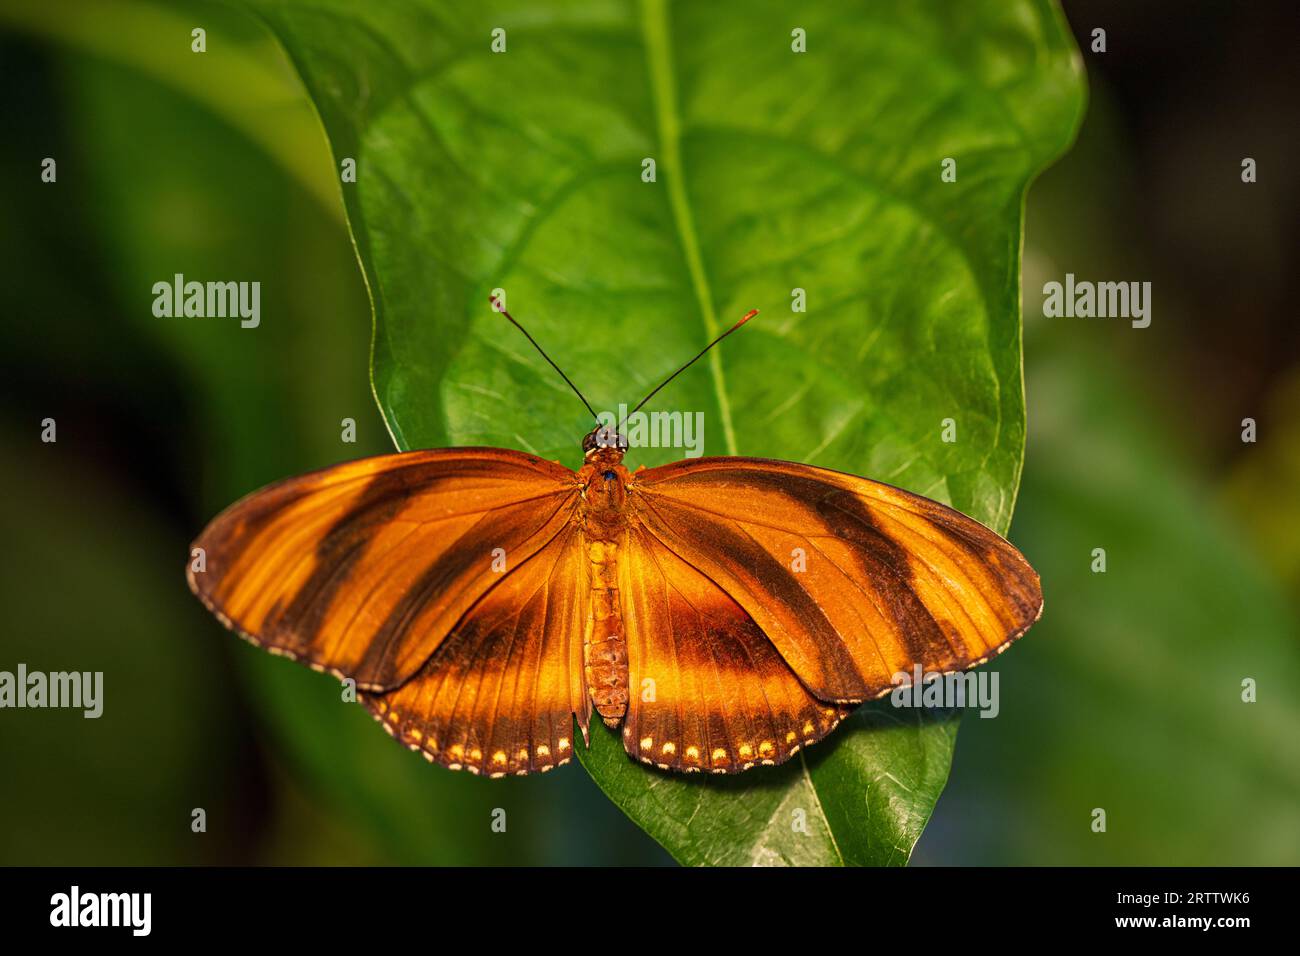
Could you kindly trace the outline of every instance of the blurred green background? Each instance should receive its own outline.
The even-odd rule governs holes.
[[[106,714],[96,722],[66,710],[0,714],[0,863],[667,863],[669,857],[612,807],[576,765],[544,778],[494,781],[439,771],[390,743],[360,708],[331,707],[337,684],[232,639],[187,592],[181,574],[190,538],[224,505],[266,481],[391,447],[368,388],[369,310],[324,137],[293,70],[263,26],[236,9],[208,3],[7,2],[0,10],[4,148],[0,152],[4,397],[0,436],[3,629],[0,668],[106,670]],[[1275,4],[1136,5],[1117,2],[1065,3],[1088,69],[1091,104],[1077,147],[1030,190],[1025,243],[1024,311],[1029,443],[1012,537],[1042,573],[1047,611],[1029,638],[996,663],[1002,672],[1000,718],[963,720],[951,780],[913,857],[914,864],[1300,864],[1300,494],[1300,339],[1296,327],[1300,201],[1287,161],[1297,150],[1295,5]],[[263,325],[257,336],[234,334],[224,321],[153,318],[151,284],[176,274],[261,280]],[[1069,271],[1084,279],[1152,281],[1153,324],[1042,317],[1042,284]],[[346,734],[366,749],[366,765],[339,765],[330,744]],[[204,25],[210,52],[190,56],[189,29]],[[58,184],[39,182],[40,161],[57,158]],[[1092,28],[1107,29],[1107,53],[1090,53]],[[357,444],[341,443],[340,419],[356,419]],[[1239,164],[1255,158],[1260,181],[1243,185]],[[39,441],[45,417],[57,420],[58,443]],[[1241,442],[1244,417],[1258,420],[1258,442]],[[1258,702],[1241,702],[1242,679],[1258,682]],[[207,833],[191,832],[191,810],[207,811]],[[493,808],[507,810],[506,834],[489,828]],[[1090,571],[1096,547],[1107,549],[1107,573]],[[1096,807],[1107,810],[1107,833],[1090,829]]]

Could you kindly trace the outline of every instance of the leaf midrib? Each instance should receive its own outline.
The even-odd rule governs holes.
[[[705,341],[711,341],[720,331],[707,276],[705,272],[693,215],[686,193],[680,150],[681,124],[677,106],[666,0],[641,0],[641,29],[650,81],[652,105],[661,149],[660,164],[665,174],[669,203],[705,330]],[[709,368],[722,423],[726,455],[738,454],[720,354],[714,350],[708,355]]]
[[[825,823],[832,847],[842,867],[846,862],[843,852],[840,848],[830,819],[824,808],[816,785],[812,778],[810,769],[807,763],[805,751],[801,748],[799,758],[803,774],[813,798],[816,803],[816,808]]]
[[[661,164],[666,175],[669,202],[705,329],[707,342],[718,335],[720,329],[707,276],[704,269],[693,215],[685,190],[680,149],[681,124],[677,107],[666,0],[641,0],[641,29],[645,46],[655,120],[661,148]],[[708,357],[712,382],[722,421],[726,454],[738,454],[720,354],[714,350]],[[833,848],[842,866],[845,861],[829,818],[825,812],[802,750],[799,755],[803,777],[826,827]]]

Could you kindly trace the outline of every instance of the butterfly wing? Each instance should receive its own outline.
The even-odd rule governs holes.
[[[572,717],[576,715],[584,737],[589,723],[590,703],[583,680],[582,644],[590,603],[589,567],[580,529],[570,528],[555,537],[479,599],[411,680],[384,694],[362,694],[362,700],[396,738],[443,766],[494,776],[544,771],[568,762],[573,752]]]
[[[665,769],[727,773],[780,763],[830,732],[851,707],[820,702],[806,689],[757,624],[730,595],[647,530],[633,523],[620,566],[622,591],[628,608],[625,625],[631,693],[623,731],[625,749],[635,758]]]
[[[460,619],[490,588],[508,578],[567,528],[580,498],[575,474],[560,465],[512,450],[471,448],[420,451],[362,459],[283,481],[249,495],[216,517],[194,543],[202,555],[192,560],[188,575],[192,589],[221,621],[258,645],[342,677],[352,677],[363,690],[381,691],[397,687],[421,668]]]
[[[971,518],[941,504],[882,483],[806,465],[758,459],[729,457],[691,459],[635,473],[628,495],[637,520],[662,546],[710,579],[748,614],[806,687],[821,700],[849,702],[875,698],[891,689],[893,675],[920,665],[928,672],[956,671],[980,664],[1026,631],[1042,611],[1039,577],[1012,545]]]

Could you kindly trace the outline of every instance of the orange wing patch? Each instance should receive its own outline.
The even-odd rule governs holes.
[[[463,614],[503,577],[493,566],[495,552],[508,571],[528,560],[559,534],[571,519],[580,496],[573,471],[519,452],[495,449],[446,449],[388,455],[346,463],[268,486],[230,507],[210,523],[193,546],[204,550],[205,570],[188,572],[191,588],[221,621],[255,643],[341,677],[353,677],[362,689],[379,691],[398,686],[420,668]]]
[[[590,702],[583,682],[582,641],[591,599],[581,532],[572,529],[560,535],[503,579],[475,604],[413,678],[399,688],[380,695],[362,694],[362,701],[397,739],[450,769],[464,769],[494,777],[548,770],[568,762],[573,754],[573,716],[585,738],[590,719]]]
[[[630,528],[623,571],[631,694],[624,729],[624,747],[632,757],[664,769],[726,773],[780,763],[830,732],[852,708],[820,702],[804,687],[755,622],[728,594],[640,527]]]
[[[742,458],[698,458],[636,473],[629,489],[629,501],[637,520],[668,549],[711,579],[750,615],[811,692],[823,700],[850,702],[874,698],[889,690],[894,673],[909,672],[919,662],[927,671],[954,671],[981,664],[1027,630],[1041,612],[1042,598],[1037,574],[1013,546],[977,522],[941,504],[874,481],[794,463]]]

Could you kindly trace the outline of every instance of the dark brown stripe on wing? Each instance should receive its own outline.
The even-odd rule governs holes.
[[[912,661],[923,662],[930,668],[943,669],[953,665],[966,648],[952,648],[952,639],[960,640],[952,627],[945,628],[917,594],[910,560],[906,551],[880,524],[876,515],[857,497],[844,492],[819,500],[816,511],[833,535],[858,547],[858,573],[885,603],[886,609],[896,626],[904,647]]]
[[[965,515],[930,499],[914,496],[917,510],[938,529],[945,532],[950,540],[964,549],[971,563],[992,568],[1005,586],[1002,596],[1007,599],[1006,609],[1011,613],[1006,623],[1009,630],[1034,621],[1042,602],[1040,578],[1023,556],[1004,538]]]
[[[354,566],[364,556],[375,528],[392,520],[404,506],[410,482],[399,472],[382,472],[371,478],[359,496],[321,538],[315,549],[317,569],[285,606],[282,598],[277,598],[263,624],[264,638],[272,642],[297,644],[304,648],[316,642],[327,619],[332,601],[338,592],[350,579]],[[423,482],[423,489],[430,492],[445,480],[441,477]]]

